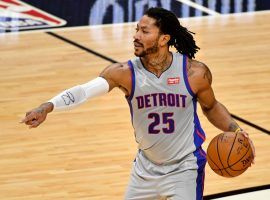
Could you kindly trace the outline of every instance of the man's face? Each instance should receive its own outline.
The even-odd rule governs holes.
[[[159,42],[160,34],[159,29],[155,24],[156,19],[151,18],[146,15],[144,15],[137,24],[136,31],[135,35],[133,36],[134,40],[134,54],[139,57],[142,57],[157,52],[159,47]]]

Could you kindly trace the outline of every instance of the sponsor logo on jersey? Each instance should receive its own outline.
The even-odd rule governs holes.
[[[30,5],[18,0],[0,0],[0,30],[18,31],[21,30],[31,29],[46,28],[62,26],[66,24],[66,21],[50,14],[43,11]]]
[[[173,78],[168,78],[167,80],[167,84],[169,85],[173,85],[181,83],[180,82],[180,77],[175,77]]]

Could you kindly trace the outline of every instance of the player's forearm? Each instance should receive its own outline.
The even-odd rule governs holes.
[[[62,92],[56,96],[52,98],[52,99],[48,101],[53,105],[52,109],[57,111],[68,110],[76,107],[83,103],[87,100],[91,98],[99,96],[105,94],[109,91],[109,85],[105,78],[99,77],[95,79],[84,84],[75,86]]]
[[[235,132],[239,130],[240,129],[239,125],[235,122],[228,111],[225,106],[218,102],[216,102],[216,104],[210,109],[203,109],[204,114],[213,125],[223,131]]]

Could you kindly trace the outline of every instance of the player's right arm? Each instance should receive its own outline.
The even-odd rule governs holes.
[[[102,77],[107,80],[107,81],[109,85],[109,90],[110,92],[113,88],[117,87],[122,90],[125,94],[127,96],[130,94],[132,85],[131,84],[131,73],[128,63],[116,63],[111,65],[106,68],[101,72],[100,77]]]
[[[131,73],[127,64],[128,63],[117,63],[110,65],[101,72],[100,76],[84,84],[75,86],[62,92],[53,98],[48,102],[42,104],[38,107],[33,109],[25,114],[25,116],[20,123],[24,123],[30,127],[28,128],[34,128],[38,127],[41,123],[45,121],[47,114],[55,110],[69,110],[76,107],[81,104],[87,100],[107,93],[113,89],[113,88],[118,87],[128,96],[131,89]]]

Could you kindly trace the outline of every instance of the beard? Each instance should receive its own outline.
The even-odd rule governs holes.
[[[141,46],[142,44],[141,48],[143,48],[143,50],[139,52],[134,51],[136,52],[134,52],[135,56],[140,57],[144,57],[144,56],[158,52],[158,39],[157,39],[152,46],[145,49],[144,50],[144,45],[142,43]],[[137,42],[136,40],[133,42]]]

